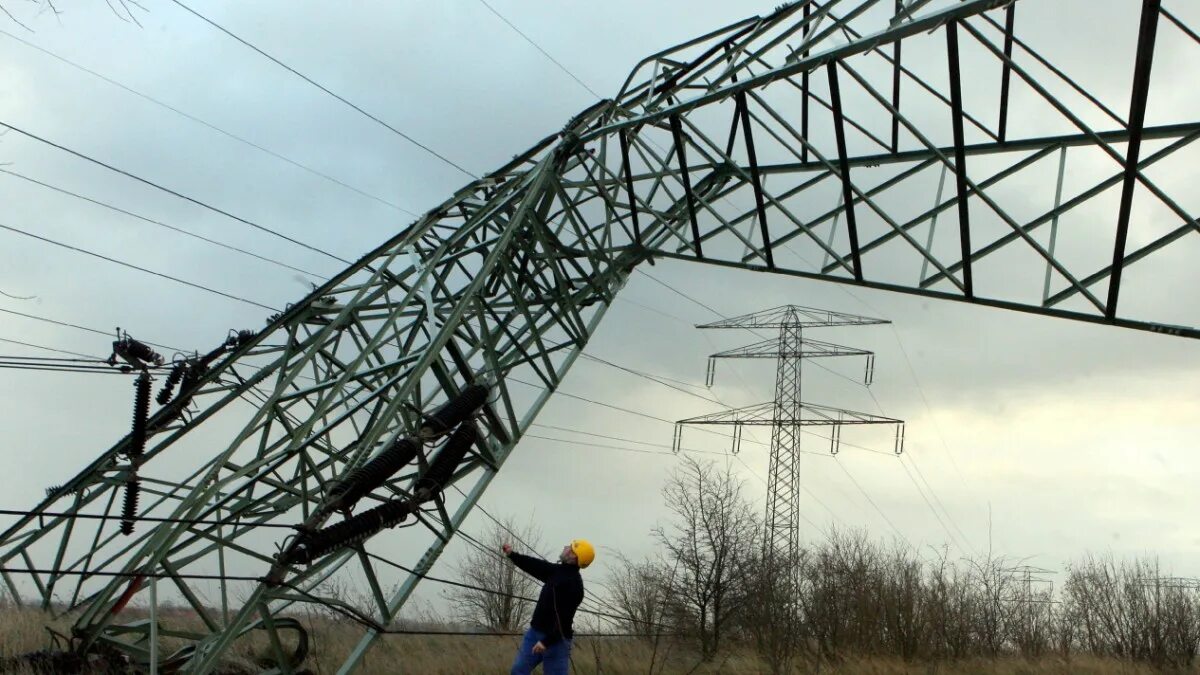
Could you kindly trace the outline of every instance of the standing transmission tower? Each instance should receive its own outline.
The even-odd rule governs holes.
[[[869,351],[803,338],[804,329],[844,326],[857,326],[889,323],[884,320],[790,305],[698,326],[702,329],[778,329],[778,336],[749,346],[713,354],[709,359],[708,384],[712,384],[717,358],[777,358],[777,365],[774,401],[677,421],[673,446],[679,451],[684,425],[730,425],[734,427],[732,451],[738,453],[744,426],[768,426],[771,430],[768,490],[765,518],[766,531],[764,547],[768,560],[794,561],[799,553],[800,490],[799,459],[802,435],[807,427],[830,427],[831,433],[827,438],[831,454],[839,450],[841,427],[845,425],[895,425],[894,451],[898,454],[903,450],[903,422],[896,419],[802,402],[802,362],[808,358],[866,355],[864,383],[870,384],[873,374],[874,355]]]

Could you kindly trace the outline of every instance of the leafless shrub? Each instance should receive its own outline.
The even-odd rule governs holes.
[[[48,14],[60,21],[65,12],[65,7],[55,0],[25,0],[21,2],[10,0],[0,0],[0,14],[13,23],[28,31],[33,31],[28,24],[17,17],[13,12],[20,6],[19,12],[23,15],[31,14],[35,17]],[[141,13],[146,13],[148,9],[137,0],[104,0],[111,12],[120,20],[142,26],[134,9]]]
[[[1150,663],[1158,667],[1182,667],[1193,664],[1200,639],[1200,595],[1194,582],[1165,577],[1156,558],[1119,562],[1110,557],[1089,556],[1070,566],[1064,589],[1065,620],[1078,625],[1080,646],[1093,654]]]
[[[747,581],[751,567],[751,558],[758,545],[758,525],[754,512],[742,494],[742,485],[729,470],[719,471],[713,463],[703,464],[687,456],[668,479],[662,491],[665,503],[675,519],[669,525],[656,527],[653,533],[678,569],[665,597],[670,601],[668,614],[673,616],[675,625],[697,638],[703,659],[710,659],[716,654],[724,637],[747,600]]]
[[[620,623],[624,631],[650,641],[661,632],[660,626],[666,615],[667,594],[671,583],[670,576],[671,570],[660,561],[649,559],[633,561],[618,554],[618,560],[609,574],[606,585],[612,604],[624,618]]]
[[[524,527],[517,526],[510,518],[494,526],[481,541],[489,550],[472,549],[454,568],[456,580],[478,588],[491,589],[500,593],[491,593],[465,588],[455,588],[449,595],[456,617],[470,625],[476,625],[496,632],[514,632],[523,630],[529,619],[533,608],[532,603],[518,598],[536,597],[538,586],[536,580],[518,569],[499,554],[502,544],[510,543],[519,548],[525,541],[529,546],[540,547],[540,536],[530,524]]]

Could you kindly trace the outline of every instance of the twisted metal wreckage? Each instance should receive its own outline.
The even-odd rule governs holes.
[[[433,565],[571,367],[634,268],[657,259],[684,260],[823,280],[1193,338],[1200,337],[1194,307],[1157,298],[1195,268],[1193,195],[1166,169],[1200,138],[1200,111],[1153,92],[1155,56],[1169,48],[1200,54],[1196,29],[1156,0],[1126,1],[1128,22],[1103,28],[1133,41],[1132,84],[1089,88],[1069,76],[1072,67],[1034,49],[1032,33],[1061,30],[1035,14],[1047,4],[990,0],[830,0],[797,3],[729,25],[641,60],[613,100],[601,100],[503,167],[475,181],[254,332],[235,334],[211,352],[185,361],[166,380],[151,414],[149,376],[139,377],[134,429],[0,535],[3,580],[14,597],[75,618],[67,654],[145,668],[156,632],[188,643],[162,660],[163,670],[205,674],[218,669],[235,641],[253,632],[270,638],[269,672],[295,671],[308,645],[293,612],[308,603],[341,604],[324,583],[338,572],[369,588],[375,621],[388,626]],[[197,615],[197,627],[168,629],[126,619],[122,611],[154,578]],[[1083,44],[1091,67],[1111,73],[1130,71],[1114,37]],[[381,632],[367,628],[340,671],[352,671]],[[130,340],[116,350],[133,365],[153,358]],[[1090,167],[1081,180],[1063,180],[1068,155]],[[390,545],[386,558],[368,549]]]

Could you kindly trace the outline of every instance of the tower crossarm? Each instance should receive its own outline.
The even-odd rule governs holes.
[[[805,338],[798,349],[788,349],[782,346],[778,338],[772,338],[754,344],[710,354],[710,359],[725,358],[813,358],[847,356],[869,355],[874,353],[868,350],[839,345]]]
[[[902,420],[866,413],[815,404],[803,403],[799,404],[800,416],[783,418],[778,417],[775,401],[683,419],[676,422],[677,425],[736,425],[759,426],[785,425],[798,426],[817,426],[871,424],[903,424]]]
[[[775,337],[757,343],[712,354],[709,358],[706,376],[706,386],[713,386],[715,379],[716,360],[728,358],[821,358],[849,356],[866,356],[866,362],[864,370],[864,384],[868,385],[872,383],[874,367],[874,353],[868,350],[839,345],[832,343],[803,338],[797,343]]]

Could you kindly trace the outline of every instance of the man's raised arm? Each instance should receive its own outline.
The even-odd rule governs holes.
[[[548,582],[554,572],[554,565],[549,562],[514,552],[509,544],[504,544],[502,548],[504,553],[518,568],[537,579],[543,582]]]

